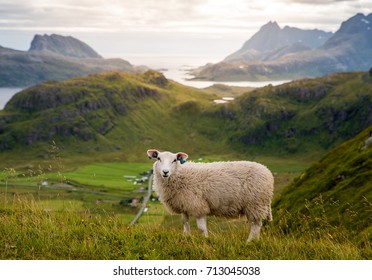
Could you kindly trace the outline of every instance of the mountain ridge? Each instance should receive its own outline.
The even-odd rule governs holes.
[[[209,80],[222,81],[231,80],[235,81],[256,80],[283,80],[322,76],[331,73],[343,71],[366,71],[372,66],[372,13],[366,16],[362,14],[357,14],[342,23],[339,29],[321,46],[315,49],[305,49],[294,52],[285,52],[278,56],[272,56],[273,59],[265,59],[268,53],[255,50],[247,50],[241,54],[240,59],[236,59],[229,61],[224,61],[214,64],[210,64],[196,69],[191,73],[195,76],[194,80]]]
[[[24,51],[14,50],[10,48],[0,47],[0,87],[25,87],[33,85],[49,80],[63,80],[79,76],[106,71],[118,70],[135,73],[147,70],[147,67],[135,67],[127,61],[119,58],[113,59],[107,59],[103,58],[85,43],[71,36],[63,36],[54,34],[52,35],[35,35],[30,47],[29,51]]]
[[[285,48],[289,49],[294,45],[301,44],[308,50],[317,48],[326,42],[333,34],[332,32],[327,32],[315,29],[311,30],[306,30],[294,27],[285,26],[284,28],[280,28],[277,22],[270,21],[259,29],[250,39],[246,41],[240,49],[234,53],[228,56],[223,60],[226,62],[230,62],[244,60],[244,61],[263,60],[267,60],[267,53],[273,52]],[[249,55],[253,52],[257,52],[255,56],[249,58]],[[289,53],[293,53],[290,51],[286,51],[283,55]]]

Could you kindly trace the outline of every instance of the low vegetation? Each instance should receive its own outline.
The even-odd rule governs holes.
[[[292,181],[289,185],[278,197],[272,206],[280,213],[284,211],[290,213],[295,213],[300,216],[313,215],[318,216],[320,220],[325,219],[327,226],[335,227],[342,227],[349,231],[354,239],[358,240],[362,236],[368,236],[370,242],[372,239],[372,218],[371,214],[372,208],[372,146],[366,147],[365,142],[369,137],[372,127],[370,127],[356,137],[344,143],[331,151],[308,169],[299,177]],[[300,220],[287,223],[288,227],[298,228],[304,223]]]
[[[136,210],[112,200],[102,201],[97,200],[112,195],[117,191],[116,184],[121,180],[122,189],[134,190],[139,188],[131,182],[124,183],[123,174],[130,176],[146,170],[149,164],[93,164],[58,176],[58,172],[33,176],[32,179],[13,170],[2,171],[2,185],[0,195],[0,235],[0,259],[368,259],[372,258],[370,220],[371,203],[370,168],[371,148],[362,149],[369,132],[368,129],[351,141],[332,151],[300,176],[286,190],[277,192],[273,208],[274,222],[264,224],[260,240],[249,244],[245,243],[249,229],[245,219],[227,219],[211,217],[208,224],[210,236],[207,240],[198,233],[195,220],[191,220],[192,236],[183,236],[182,225],[179,215],[169,215],[159,202],[150,202],[148,209],[135,226],[128,228],[130,220],[134,217]],[[11,182],[21,184],[26,181],[49,177],[51,182],[58,183],[61,177],[64,183],[76,175],[77,182],[84,182],[85,190],[79,192],[70,190],[45,188],[41,186],[28,187],[12,186]],[[315,191],[311,188],[323,188],[323,181],[327,178],[335,178],[331,173],[335,166],[345,165],[345,170],[350,170],[350,162],[354,166],[344,179],[328,186],[328,190]],[[299,172],[290,161],[278,161],[273,167],[277,176],[291,170]]]
[[[358,242],[353,241],[350,235],[345,229],[338,227],[332,227],[322,224],[323,228],[315,228],[309,225],[315,223],[319,224],[319,216],[313,216],[301,217],[302,229],[301,235],[296,231],[285,232],[275,225],[265,225],[260,240],[249,244],[245,243],[248,231],[248,227],[244,220],[227,220],[212,218],[209,223],[210,237],[207,239],[196,233],[196,224],[192,223],[192,236],[183,236],[180,217],[156,214],[152,210],[163,212],[161,205],[150,205],[150,211],[141,218],[140,223],[132,228],[128,228],[127,216],[109,213],[93,213],[83,208],[77,203],[66,202],[53,210],[48,210],[47,205],[32,200],[16,197],[11,201],[1,206],[0,245],[2,249],[0,253],[0,259],[367,259],[372,257],[368,240],[362,239]],[[277,216],[282,222],[289,217]]]

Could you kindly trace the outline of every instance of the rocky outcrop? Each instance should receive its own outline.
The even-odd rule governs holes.
[[[165,76],[161,73],[153,70],[148,70],[144,75],[145,78],[147,82],[154,84],[158,86],[165,87],[168,83],[168,81]]]

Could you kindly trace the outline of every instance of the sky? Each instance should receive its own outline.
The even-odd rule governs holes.
[[[33,0],[0,0],[0,46],[27,51],[34,34],[51,34],[70,35],[85,42],[104,57],[143,57],[149,59],[153,56],[180,56],[189,57],[196,56],[220,60],[238,49],[263,25],[270,21],[276,21],[282,28],[286,25],[307,29],[318,29],[335,32],[341,23],[357,13],[372,14],[372,0],[366,0],[177,0]]]

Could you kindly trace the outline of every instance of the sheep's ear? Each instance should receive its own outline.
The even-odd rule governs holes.
[[[188,155],[186,153],[180,152],[178,153],[177,154],[177,160],[180,161],[181,164],[185,163],[187,158],[188,158]]]
[[[149,159],[156,158],[158,157],[159,153],[159,151],[155,150],[151,149],[153,150],[149,150],[148,149],[147,154],[149,158]]]

